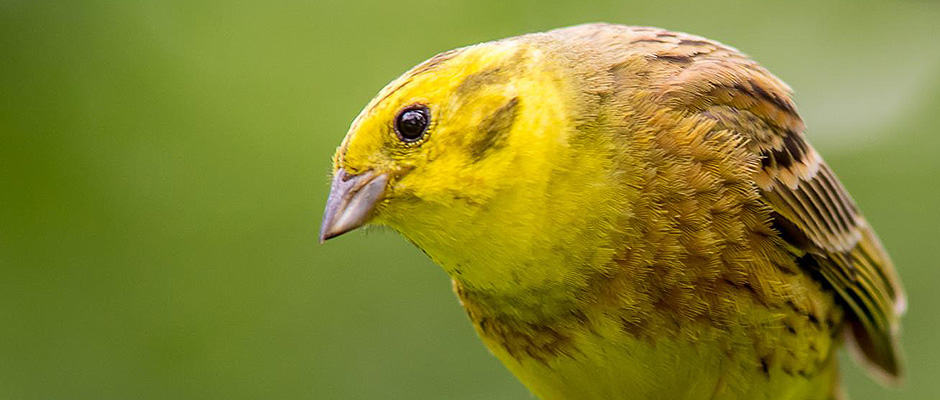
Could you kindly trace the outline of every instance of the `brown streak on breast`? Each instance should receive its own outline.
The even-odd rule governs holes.
[[[496,344],[514,358],[521,361],[523,355],[546,365],[553,359],[562,356],[571,356],[578,351],[573,345],[571,336],[566,332],[572,332],[572,326],[583,328],[590,324],[586,316],[577,310],[548,319],[532,322],[522,321],[513,316],[498,313],[487,308],[475,292],[465,290],[460,284],[455,281],[454,288],[469,317],[476,327],[479,334],[487,340]]]

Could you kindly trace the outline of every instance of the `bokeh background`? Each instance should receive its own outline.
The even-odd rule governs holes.
[[[903,327],[909,374],[903,390],[881,389],[849,362],[842,367],[852,399],[932,399],[940,397],[940,271],[936,259],[940,229],[940,3],[934,1],[756,2],[696,1],[328,1],[72,1],[0,0],[0,399],[529,399],[531,395],[479,344],[442,271],[394,232],[353,233],[320,246],[315,237],[327,192],[330,155],[358,111],[387,81],[436,52],[472,43],[590,21],[653,25],[695,33],[728,43],[753,56],[794,87],[812,139],[850,189],[892,253],[909,292],[910,310]]]

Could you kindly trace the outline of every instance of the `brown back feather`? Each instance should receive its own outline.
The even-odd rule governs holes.
[[[718,121],[717,128],[733,130],[747,139],[747,148],[760,156],[763,164],[754,178],[765,200],[775,212],[781,236],[789,243],[794,254],[804,260],[803,267],[826,282],[837,294],[849,312],[849,334],[874,374],[892,381],[902,374],[896,342],[899,320],[906,302],[892,262],[844,187],[803,135],[804,126],[786,85],[756,63],[733,49],[702,38],[683,34],[667,35],[644,29],[631,41],[638,46],[645,46],[653,59],[677,65],[677,72],[657,88],[665,104]]]

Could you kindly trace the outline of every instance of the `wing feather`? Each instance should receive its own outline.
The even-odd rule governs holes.
[[[892,262],[845,188],[803,135],[804,126],[791,99],[790,88],[752,61],[729,48],[713,43],[717,50],[699,55],[660,88],[663,101],[674,107],[687,109],[717,122],[717,128],[734,131],[746,139],[748,149],[760,155],[761,165],[754,178],[765,200],[785,226],[792,228],[781,232],[781,236],[791,244],[806,269],[819,276],[833,288],[850,312],[851,337],[874,372],[888,378],[898,378],[901,374],[896,341],[900,316],[904,310],[906,301]]]

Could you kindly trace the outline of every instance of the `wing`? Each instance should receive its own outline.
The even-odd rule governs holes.
[[[657,35],[658,44],[651,51],[651,58],[670,60],[683,59],[683,65],[659,88],[663,101],[673,107],[687,110],[717,122],[717,127],[737,132],[746,138],[748,149],[758,154],[762,163],[754,178],[765,199],[774,211],[775,225],[805,268],[829,284],[848,309],[851,336],[870,367],[890,379],[900,377],[900,366],[896,344],[899,316],[904,312],[905,300],[893,264],[846,190],[820,156],[808,143],[803,134],[803,124],[791,99],[790,88],[754,62],[732,49],[698,37]]]

